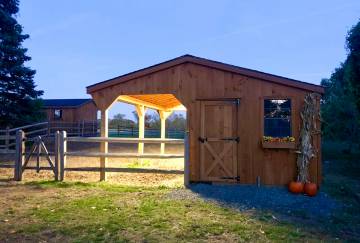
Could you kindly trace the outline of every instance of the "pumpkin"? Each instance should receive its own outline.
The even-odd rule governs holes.
[[[317,185],[314,183],[305,183],[304,187],[304,191],[306,195],[311,196],[315,196],[317,193]]]
[[[304,188],[304,184],[302,182],[296,181],[291,181],[288,186],[289,191],[296,194],[301,193],[302,193]]]

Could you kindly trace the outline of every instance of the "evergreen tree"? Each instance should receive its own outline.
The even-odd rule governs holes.
[[[344,142],[348,144],[348,152],[352,151],[356,144],[360,144],[360,22],[351,28],[346,38],[346,45],[348,52],[346,60],[336,69],[329,79],[323,79],[321,83],[325,88],[325,94],[322,101],[322,116],[324,121],[322,126],[325,140],[327,139]]]
[[[355,100],[358,111],[360,113],[360,20],[356,25],[351,28],[346,39],[346,43],[347,49],[349,54],[346,61],[345,72],[345,78],[349,83],[349,89]]]
[[[37,90],[33,80],[36,72],[23,64],[32,59],[26,55],[27,49],[22,46],[22,42],[30,36],[22,33],[22,27],[15,18],[19,10],[19,0],[0,0],[0,127],[10,126],[12,127],[39,120],[42,116],[41,107],[41,103],[38,99],[44,92]]]

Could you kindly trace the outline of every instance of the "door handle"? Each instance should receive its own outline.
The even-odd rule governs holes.
[[[233,180],[240,181],[240,176],[235,176],[237,177],[221,177],[221,179],[228,179]]]
[[[198,139],[201,143],[205,143],[207,141],[207,137],[202,138],[204,137],[199,137]]]
[[[239,143],[240,139],[239,137],[229,137],[227,138],[223,138],[220,140],[227,141],[237,141],[235,142]]]

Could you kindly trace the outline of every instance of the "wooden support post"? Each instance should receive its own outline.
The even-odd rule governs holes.
[[[25,144],[25,134],[22,130],[18,130],[16,134],[16,157],[15,161],[14,178],[17,181],[21,181],[22,179],[22,167],[24,163]]]
[[[167,111],[159,110],[158,112],[160,117],[161,125],[161,139],[165,139],[166,137],[166,119],[171,115],[172,111]],[[160,154],[164,154],[165,152],[165,143],[161,143],[160,152]]]
[[[36,164],[36,172],[38,173],[40,172],[40,168],[41,154],[41,148],[40,144],[41,138],[42,137],[38,136],[35,141],[36,144],[37,142],[37,149]]]
[[[60,167],[59,180],[62,181],[64,180],[66,164],[66,158],[67,146],[67,142],[66,138],[67,136],[66,131],[62,131],[60,134],[59,145],[59,156],[60,158],[59,163],[60,161]]]
[[[185,187],[189,187],[190,183],[190,176],[189,159],[189,131],[187,131],[185,132],[184,143],[184,183]]]
[[[100,136],[103,137],[108,137],[108,110],[106,109],[102,110],[101,111],[101,123]],[[101,157],[100,160],[100,181],[105,181],[106,179],[106,174],[105,169],[107,165],[108,158],[106,157]],[[100,152],[103,153],[108,153],[108,142],[101,142],[100,145]]]
[[[138,125],[139,127],[139,139],[143,139],[145,134],[145,114],[146,110],[145,106],[141,105],[136,105],[136,110],[138,115],[139,121]],[[144,143],[139,143],[138,146],[138,152],[139,154],[143,154],[144,152]]]
[[[59,163],[60,157],[60,147],[59,149],[60,143],[60,133],[61,132],[57,131],[55,133],[55,148],[54,146],[55,162],[54,166],[55,168],[54,177],[55,181],[58,181],[59,179],[59,167],[60,161]]]
[[[8,153],[10,149],[9,147],[10,141],[10,128],[8,127],[6,127],[5,142],[5,152]]]

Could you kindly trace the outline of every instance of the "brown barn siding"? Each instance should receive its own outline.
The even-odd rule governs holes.
[[[88,102],[76,108],[75,113],[75,121],[84,121],[82,120],[88,121],[92,121],[97,119],[97,108],[94,102]]]
[[[46,108],[45,111],[47,116],[47,120],[50,121],[71,122],[88,121],[96,120],[97,118],[97,110],[98,110],[94,102],[89,102],[75,108],[67,108],[63,107],[53,108]],[[57,109],[61,109],[62,111],[62,119],[58,120],[54,120],[54,110]]]
[[[262,101],[264,97],[291,97],[293,105],[293,135],[298,141],[300,121],[299,113],[303,103],[304,96],[309,92],[302,89],[248,77],[242,75],[191,63],[185,63],[140,77],[112,86],[91,93],[99,108],[106,108],[115,101],[118,95],[141,94],[173,94],[187,107],[188,128],[190,132],[190,180],[199,181],[200,170],[199,165],[199,144],[198,140],[200,127],[200,104],[199,100],[204,99],[229,98],[240,98],[238,126],[240,141],[238,148],[238,172],[240,176],[240,183],[255,183],[257,175],[261,177],[261,182],[267,184],[286,184],[296,176],[296,154],[291,150],[272,149],[264,150],[260,145],[262,134]],[[311,164],[310,171],[312,181],[320,183],[320,135],[317,139],[318,152],[316,157]]]

